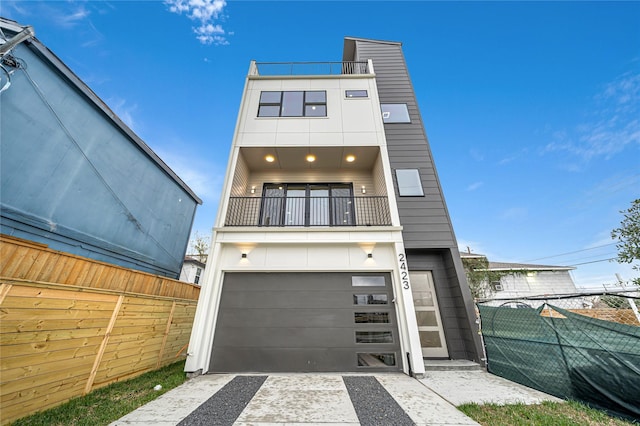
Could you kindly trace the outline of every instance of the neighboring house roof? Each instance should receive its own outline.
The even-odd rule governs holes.
[[[206,267],[205,263],[202,262],[192,257],[186,256],[184,260],[184,263],[190,263],[202,268]]]
[[[48,62],[65,77],[74,86],[83,94],[119,128],[135,144],[168,175],[198,203],[202,205],[202,201],[170,167],[141,139],[98,97],[87,85],[50,50],[34,36],[26,40],[25,43],[31,46],[42,58]],[[0,17],[0,28],[17,33],[28,27],[20,24],[12,20]]]
[[[567,271],[576,269],[575,267],[567,266],[542,265],[534,264],[503,262],[495,262],[489,261],[488,266],[488,270],[497,271],[522,270],[535,271]],[[460,252],[461,258],[486,258],[486,255],[469,252]]]
[[[489,270],[495,270],[493,271],[504,270],[518,270],[541,271],[549,271],[572,270],[576,269],[575,267],[567,266],[539,265],[531,264],[516,263],[500,262],[489,262]]]

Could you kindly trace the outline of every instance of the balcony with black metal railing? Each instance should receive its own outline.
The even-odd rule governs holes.
[[[360,76],[373,75],[373,66],[370,60],[366,61],[319,62],[252,62],[249,75],[254,77],[259,76],[263,77],[284,76]]]
[[[226,215],[225,226],[272,227],[329,227],[352,226],[392,226],[388,196],[367,196],[333,197],[307,196],[305,197],[230,197]]]

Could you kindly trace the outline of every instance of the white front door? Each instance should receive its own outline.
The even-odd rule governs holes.
[[[431,271],[414,271],[410,273],[410,278],[412,285],[412,293],[416,313],[418,329],[421,343],[423,357],[432,358],[448,358],[448,353],[439,310],[432,273]]]

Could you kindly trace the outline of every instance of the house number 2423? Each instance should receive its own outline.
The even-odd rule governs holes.
[[[406,258],[404,253],[400,253],[399,256],[399,264],[402,286],[402,288],[407,290],[410,288],[408,272],[406,264]]]

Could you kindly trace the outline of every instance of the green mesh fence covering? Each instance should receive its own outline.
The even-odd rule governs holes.
[[[576,399],[627,417],[640,419],[640,327],[596,319],[574,313],[545,303],[538,308],[516,308],[479,305],[483,336],[486,349],[488,371],[494,374],[564,399]]]

